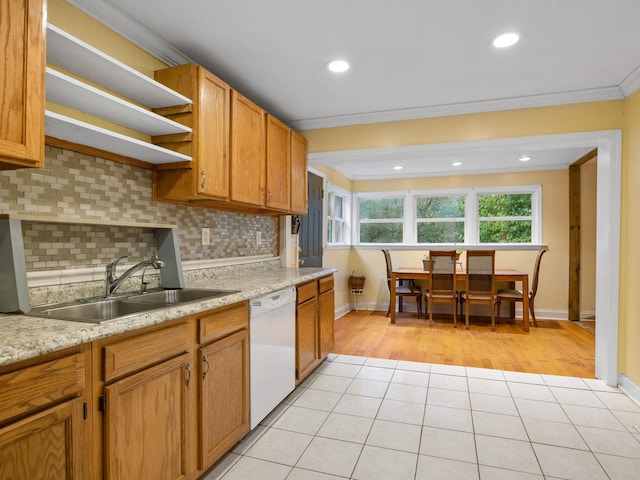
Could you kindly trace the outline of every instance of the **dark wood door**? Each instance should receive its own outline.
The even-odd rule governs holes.
[[[308,177],[308,214],[300,217],[301,221],[299,235],[299,244],[301,248],[299,258],[301,266],[306,267],[322,267],[322,237],[323,227],[322,223],[323,209],[323,179],[309,172]]]

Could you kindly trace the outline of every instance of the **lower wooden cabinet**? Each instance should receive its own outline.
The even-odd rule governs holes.
[[[296,327],[296,382],[299,383],[307,377],[327,356],[331,351],[334,345],[334,326],[335,316],[333,280],[333,274],[297,286]]]
[[[248,330],[246,328],[231,335],[199,349],[199,361],[201,372],[199,376],[201,393],[200,402],[200,451],[199,468],[204,469],[211,465],[225,454],[249,429],[249,405],[248,401],[249,357]]]
[[[74,399],[33,415],[0,429],[0,478],[16,480],[66,480],[83,478],[82,457],[83,413],[83,399]]]
[[[20,364],[0,369],[0,479],[23,480],[64,480],[92,478],[87,467],[86,459],[91,456],[91,450],[85,441],[90,431],[86,394],[91,370],[86,366],[91,356],[81,348],[72,354],[58,354],[33,361],[22,368]]]
[[[94,440],[103,459],[103,471],[94,477],[109,480],[135,479],[140,480],[196,480],[249,431],[249,386],[248,301],[173,320],[169,323],[97,342],[94,348],[95,373],[100,377],[94,386],[97,404],[101,405],[102,414],[94,424]]]

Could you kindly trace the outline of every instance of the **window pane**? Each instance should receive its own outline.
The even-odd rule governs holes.
[[[364,224],[360,224],[360,242],[365,243],[402,243],[403,239],[403,227],[402,223],[368,223]]]
[[[418,232],[418,243],[464,243],[464,222],[419,222],[417,228]]]
[[[333,221],[331,220],[330,219],[327,223],[327,243],[333,243]]]
[[[531,200],[532,194],[497,194],[495,195],[480,195],[478,199],[479,205],[479,217],[502,217],[525,216],[530,216],[532,212]]]
[[[343,243],[344,241],[343,236],[344,228],[344,224],[343,222],[339,222],[337,221],[335,225],[335,243]]]
[[[335,196],[335,203],[333,216],[336,218],[344,218],[343,215],[343,198],[339,196]]]
[[[417,218],[459,218],[465,216],[465,197],[424,197],[417,199]]]
[[[531,234],[532,230],[532,222],[528,220],[515,220],[511,221],[480,221],[480,243],[530,243],[532,240]]]
[[[360,199],[360,219],[389,219],[396,218],[401,219],[403,216],[403,198],[385,198],[381,199]]]

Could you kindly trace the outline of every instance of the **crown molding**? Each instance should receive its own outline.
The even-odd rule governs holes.
[[[177,49],[172,46],[158,35],[135,19],[124,13],[106,0],[66,0],[71,4],[146,51],[169,66],[179,65],[192,62],[192,60]]]
[[[601,88],[555,93],[489,100],[395,110],[301,120],[293,120],[287,123],[296,130],[306,130],[339,127],[345,126],[430,118],[511,110],[604,101],[619,100],[626,98],[619,87],[606,87]]]
[[[640,88],[640,66],[618,86],[499,99],[373,112],[297,120],[290,120],[285,123],[296,130],[307,130],[399,121],[511,110],[614,100],[622,100]],[[172,46],[161,37],[132,17],[124,13],[107,0],[66,0],[71,4],[107,26],[114,31],[170,66],[193,62],[190,58]]]
[[[622,83],[621,82],[620,88],[625,97],[628,97],[637,91],[640,87],[640,66],[638,66],[632,73],[628,75]]]

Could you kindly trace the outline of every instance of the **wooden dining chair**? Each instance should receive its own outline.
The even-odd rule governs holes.
[[[460,296],[463,307],[466,303],[465,320],[466,329],[469,329],[469,316],[471,304],[489,304],[491,312],[491,326],[493,331],[495,331],[495,321],[494,308],[496,296],[495,283],[495,250],[468,250],[466,257],[466,287]]]
[[[537,292],[539,280],[539,274],[541,261],[543,254],[549,250],[546,246],[540,249],[536,257],[533,274],[531,289],[529,293],[529,310],[532,323],[535,328],[537,326],[536,322],[534,306],[534,300]],[[523,302],[524,298],[524,294],[521,290],[511,289],[499,289],[496,294],[496,306],[498,322],[500,319],[500,309],[502,301],[517,302]]]
[[[399,279],[396,287],[396,296],[398,299],[398,308],[399,312],[403,312],[403,301],[404,297],[416,297],[418,316],[422,316],[422,290],[413,280]],[[392,262],[389,250],[383,249],[382,251],[384,255],[387,269],[387,283],[390,293],[391,289]],[[389,318],[392,306],[391,304],[392,300],[390,297],[388,310],[386,316]],[[394,304],[392,308],[396,308]]]
[[[452,303],[454,329],[457,325],[457,304],[456,275],[456,250],[438,251],[432,250],[429,254],[429,286],[425,294],[430,325],[434,323],[433,318],[433,303]]]

